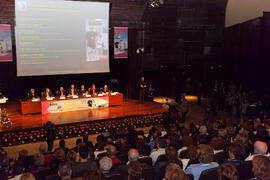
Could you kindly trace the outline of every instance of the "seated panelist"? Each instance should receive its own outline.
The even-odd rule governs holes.
[[[98,92],[95,86],[95,84],[92,84],[91,88],[89,88],[89,94],[94,95],[98,94]]]
[[[66,92],[62,86],[61,86],[57,92],[56,90],[56,96],[59,97],[65,97],[66,96]]]
[[[103,88],[101,88],[101,92],[104,93],[109,93],[110,91],[107,85],[105,84]]]
[[[70,90],[69,88],[68,91],[68,96],[73,96],[78,95],[78,93],[74,86],[74,84],[71,84]]]
[[[51,89],[47,88],[46,89],[44,93],[43,91],[42,98],[50,98],[54,97],[54,96],[50,90]]]
[[[81,87],[78,91],[79,96],[80,95],[87,94],[87,90],[86,90],[84,85],[81,85]]]
[[[32,87],[27,95],[27,97],[29,100],[33,99],[38,98],[40,97],[36,94],[34,89]]]

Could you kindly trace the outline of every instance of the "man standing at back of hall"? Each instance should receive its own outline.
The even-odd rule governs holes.
[[[143,76],[142,76],[138,84],[139,88],[139,103],[144,103],[144,100],[146,91],[147,85],[145,81]]]

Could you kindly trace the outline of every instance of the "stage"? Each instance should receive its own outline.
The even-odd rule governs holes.
[[[7,128],[0,127],[0,138],[6,143],[5,146],[28,143],[32,141],[39,141],[44,140],[43,134],[44,132],[43,125],[48,121],[52,121],[57,127],[59,136],[56,138],[68,138],[74,136],[80,136],[84,134],[94,134],[111,130],[129,127],[146,127],[162,121],[163,114],[169,110],[161,106],[162,104],[151,101],[147,101],[143,104],[139,104],[138,100],[124,99],[124,103],[120,106],[116,106],[104,108],[58,113],[48,114],[45,115],[39,114],[21,115],[20,102],[10,101],[4,106],[8,111],[13,127]],[[22,142],[21,138],[27,138]],[[17,138],[17,141],[12,139]]]

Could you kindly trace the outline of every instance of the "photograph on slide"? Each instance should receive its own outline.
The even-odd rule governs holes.
[[[86,61],[93,61],[108,60],[108,24],[107,20],[103,19],[86,19]]]

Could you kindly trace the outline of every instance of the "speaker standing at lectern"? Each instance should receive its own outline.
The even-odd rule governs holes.
[[[141,77],[141,78],[138,84],[139,88],[139,103],[144,103],[144,100],[146,91],[147,85],[144,79],[144,77]]]

